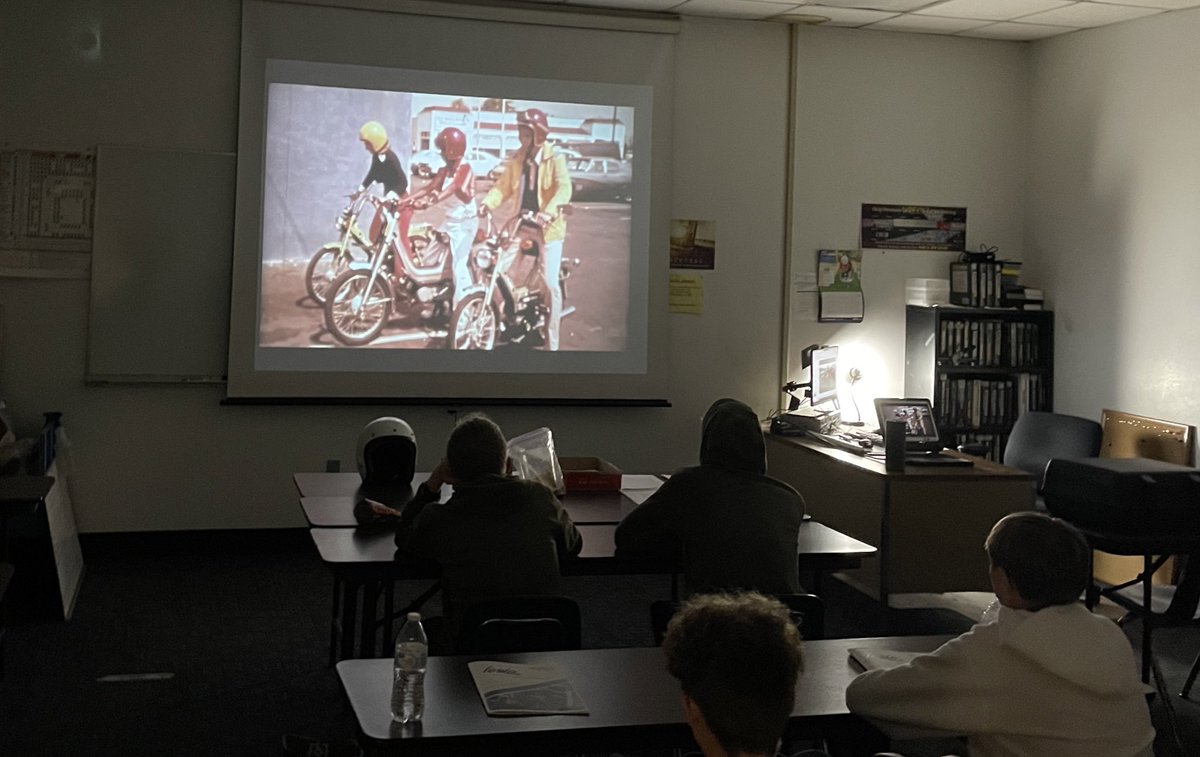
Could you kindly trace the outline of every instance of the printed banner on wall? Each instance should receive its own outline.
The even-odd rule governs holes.
[[[860,246],[864,248],[951,251],[964,252],[967,208],[963,207],[941,207],[914,205],[865,204],[861,205],[861,223]]]

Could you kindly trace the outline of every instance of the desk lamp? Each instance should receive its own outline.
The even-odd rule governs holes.
[[[855,367],[850,369],[847,376],[850,386],[850,396],[855,412],[856,420],[852,422],[843,421],[844,425],[857,426],[861,426],[865,425],[861,418],[861,412],[857,404],[855,392],[855,388],[858,381],[862,380],[862,372],[859,368]]]

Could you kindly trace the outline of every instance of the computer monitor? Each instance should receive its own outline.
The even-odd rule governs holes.
[[[804,350],[802,354],[802,367],[809,368],[809,381],[806,393],[813,406],[837,399],[837,363],[838,347],[834,345],[812,345]]]

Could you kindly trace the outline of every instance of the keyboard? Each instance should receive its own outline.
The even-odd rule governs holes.
[[[864,427],[840,424],[830,433],[838,436],[850,438],[852,440],[865,440],[870,442],[873,446],[881,448],[885,445],[882,434],[876,431],[868,431]]]
[[[872,447],[860,444],[859,440],[844,434],[837,432],[830,434],[825,434],[812,431],[808,431],[807,435],[824,443],[830,446],[859,455],[865,455],[872,451]]]

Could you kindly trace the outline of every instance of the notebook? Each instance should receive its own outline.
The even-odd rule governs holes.
[[[874,403],[878,420],[882,431],[888,421],[903,421],[906,425],[906,464],[971,465],[971,460],[938,454],[944,448],[930,400],[923,398],[875,398]]]

